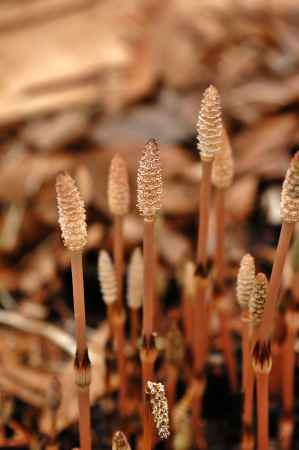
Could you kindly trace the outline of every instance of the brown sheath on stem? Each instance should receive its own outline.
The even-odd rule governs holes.
[[[91,436],[90,432],[91,428],[90,419],[90,408],[89,391],[89,387],[85,387],[84,389],[78,388],[77,393],[78,391],[79,413],[79,422],[80,442],[80,446],[81,450],[91,450]]]
[[[117,300],[120,308],[122,307],[123,301],[123,284],[124,262],[124,252],[123,229],[123,217],[119,215],[114,215],[113,220],[113,256],[117,285]]]
[[[197,253],[197,262],[203,264],[205,267],[207,260],[207,248],[208,238],[209,216],[210,205],[211,189],[211,181],[212,165],[212,161],[206,161],[202,160],[202,177],[200,185],[199,202],[200,200],[199,211],[199,223],[198,230]]]
[[[150,339],[151,335],[153,331],[154,309],[154,272],[155,259],[154,242],[154,232],[155,220],[144,220],[144,239],[143,244],[144,266],[144,289],[143,312],[143,334],[147,340]]]
[[[77,349],[79,354],[82,359],[87,346],[86,343],[86,336],[85,315],[84,292],[83,280],[82,257],[82,252],[71,252],[72,283],[73,287],[74,308],[75,322],[76,333]]]
[[[258,431],[257,446],[257,450],[269,450],[269,417],[268,419],[269,411],[269,373],[256,373],[257,395],[257,401]]]
[[[226,189],[217,189],[216,192],[215,203],[216,225],[216,238],[215,236],[216,241],[215,256],[216,276],[217,282],[222,286],[224,279],[224,271],[225,267],[224,258],[224,240],[225,218],[225,195]]]
[[[268,340],[272,332],[277,306],[277,302],[281,281],[283,269],[293,232],[295,223],[291,223],[283,222],[282,225],[280,235],[270,279],[265,307],[261,324],[258,333],[258,338],[262,341]]]

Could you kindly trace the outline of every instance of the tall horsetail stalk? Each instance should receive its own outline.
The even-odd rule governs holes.
[[[202,101],[197,124],[198,140],[198,148],[202,164],[202,176],[200,185],[199,200],[199,210],[198,233],[196,263],[197,261],[196,280],[196,298],[194,304],[194,320],[196,324],[193,335],[193,343],[194,377],[202,384],[204,383],[203,376],[207,346],[207,315],[205,303],[208,284],[207,259],[207,247],[208,241],[211,189],[212,165],[216,154],[222,149],[223,143],[223,131],[221,113],[220,98],[217,89],[213,86],[209,86],[204,93]],[[197,395],[195,395],[192,407],[193,425],[195,430],[198,429],[198,423],[201,422],[201,407],[202,399]],[[203,389],[199,389],[195,391],[200,394]],[[202,442],[202,435],[198,438]]]
[[[86,330],[85,307],[83,278],[82,259],[83,250],[87,241],[87,231],[85,210],[83,201],[74,181],[70,175],[66,173],[62,173],[57,176],[56,184],[56,188],[58,211],[58,218],[64,244],[70,252],[71,261],[74,307],[76,337],[77,349],[75,361],[75,381],[78,387],[79,417],[80,445],[82,450],[91,450],[90,408],[89,389],[91,380],[90,376],[91,372],[86,339]]]
[[[249,316],[249,308],[255,285],[255,263],[253,258],[249,253],[243,256],[241,261],[237,279],[237,300],[240,306],[241,310],[242,342],[242,389],[244,394],[243,415],[243,423],[242,444],[244,449],[251,448],[253,447],[253,431],[252,427],[253,423],[253,402],[254,380],[251,358],[251,324]]]
[[[141,355],[143,379],[144,418],[143,427],[143,446],[144,450],[150,450],[152,447],[152,423],[150,410],[146,397],[147,382],[154,379],[154,364],[157,356],[153,332],[154,318],[154,304],[155,282],[154,275],[156,272],[155,267],[156,261],[154,248],[155,238],[155,228],[156,214],[161,209],[162,186],[162,176],[159,147],[155,139],[150,139],[145,146],[139,164],[137,176],[137,207],[140,213],[143,217],[144,225],[143,250],[144,260],[144,284],[143,307],[143,317],[142,324],[143,342],[141,350]]]

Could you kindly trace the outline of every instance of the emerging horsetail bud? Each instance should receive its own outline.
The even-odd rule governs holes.
[[[64,244],[70,251],[82,251],[87,241],[87,231],[85,210],[83,201],[73,178],[68,173],[62,173],[57,176],[56,183],[56,188],[58,212],[58,219]]]
[[[113,263],[108,253],[104,249],[99,253],[98,262],[98,278],[100,283],[103,299],[107,306],[113,303],[117,300],[117,286],[115,272],[114,268]]]
[[[197,138],[198,142],[197,146],[202,160],[208,162],[213,160],[215,155],[220,152],[223,144],[223,130],[221,112],[220,97],[216,88],[211,85],[204,92],[197,124],[197,130],[198,134]]]
[[[128,307],[137,309],[140,308],[142,304],[144,284],[143,279],[144,275],[143,262],[143,257],[140,248],[136,248],[133,252],[131,256],[128,268],[128,280],[127,297]]]
[[[131,450],[131,447],[125,435],[122,431],[118,431],[114,433],[112,440],[112,450]]]
[[[159,148],[156,140],[150,139],[145,146],[139,164],[137,176],[137,207],[140,213],[144,218],[146,220],[152,220],[155,215],[161,208],[162,186],[162,174]]]
[[[225,189],[229,187],[232,183],[234,172],[234,163],[232,153],[231,145],[226,131],[224,129],[223,142],[222,148],[215,156],[212,171],[212,180],[215,187],[219,189]]]
[[[281,215],[282,221],[289,223],[299,222],[299,152],[297,152],[293,158],[291,162],[284,181],[282,189],[281,200]]]
[[[257,327],[259,326],[262,320],[267,294],[268,282],[266,276],[262,273],[258,273],[255,280],[255,284],[252,296],[251,295],[250,305],[249,303],[250,318],[254,326]]]
[[[147,393],[150,397],[151,408],[154,421],[158,434],[161,439],[167,439],[170,434],[169,429],[169,425],[168,404],[166,396],[164,387],[162,383],[157,383],[149,381],[147,383]]]
[[[247,309],[249,306],[251,296],[254,288],[255,282],[255,264],[254,259],[249,253],[243,256],[241,261],[237,279],[237,299],[239,304],[242,309]]]
[[[127,166],[126,162],[122,156],[117,153],[113,158],[111,162],[109,173],[108,186],[108,201],[110,212],[115,215],[124,215],[128,212],[130,200],[129,183]]]

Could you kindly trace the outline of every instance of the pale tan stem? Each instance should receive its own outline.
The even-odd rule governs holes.
[[[130,308],[130,329],[131,345],[133,350],[136,350],[137,346],[137,342],[139,333],[139,326],[138,309],[134,308]]]
[[[285,262],[290,243],[294,228],[294,223],[289,223],[283,222],[281,229],[280,235],[270,279],[267,295],[267,298],[263,315],[262,322],[259,328],[258,336],[261,341],[266,341],[270,336],[272,332],[277,306],[278,297],[281,281],[283,269]]]
[[[154,381],[154,366],[157,355],[155,349],[149,349],[145,347],[141,349],[142,372],[143,382],[143,450],[152,450],[153,432],[153,424],[151,412],[150,403],[147,398],[146,390],[147,388],[147,381]]]
[[[167,364],[166,371],[166,390],[168,401],[168,406],[170,414],[171,417],[173,409],[175,402],[176,396],[176,392],[178,377],[178,368],[175,366],[171,364]]]
[[[229,328],[227,316],[226,311],[220,306],[219,310],[220,328],[221,338],[224,357],[226,364],[228,372],[228,376],[230,385],[233,392],[237,392],[237,373],[236,362],[233,349],[232,341],[229,332]]]
[[[182,313],[184,330],[186,338],[186,341],[189,347],[192,348],[193,342],[193,299],[189,296],[185,290],[182,295]]]
[[[83,279],[82,256],[82,252],[71,252],[71,261],[72,277],[73,291],[74,305],[75,327],[76,333],[77,349],[79,354],[82,359],[87,347],[86,342],[86,324],[85,313],[84,290]]]
[[[269,417],[268,419],[269,411],[269,373],[262,373],[256,372],[257,390],[257,406],[258,428],[258,440],[257,450],[269,450]]]
[[[207,349],[207,327],[206,314],[205,299],[208,283],[208,279],[199,279],[197,283],[196,298],[194,305],[194,324],[195,324],[193,332],[193,347],[194,369],[195,374],[200,374],[201,376],[204,369],[206,353]]]
[[[207,261],[207,249],[208,239],[209,217],[210,208],[211,186],[211,182],[212,162],[208,161],[202,161],[202,177],[200,185],[200,195],[199,216],[198,231],[197,254],[197,262],[205,266]]]
[[[248,316],[248,310],[243,310],[242,313],[241,321],[242,329],[242,387],[243,393],[245,390],[246,383],[247,377],[247,373],[250,366],[251,368],[250,346],[250,324]]]
[[[125,409],[126,395],[126,367],[125,344],[125,340],[124,325],[125,319],[123,313],[118,313],[115,319],[115,341],[116,353],[117,365],[120,381],[119,379],[119,384],[118,407],[120,412],[124,413]]]
[[[285,415],[292,415],[294,408],[294,399],[295,395],[294,390],[294,383],[295,361],[295,353],[294,349],[297,332],[297,330],[293,327],[289,325],[287,327],[287,334],[286,339],[284,343],[283,347],[282,378],[282,395],[283,411]]]
[[[85,387],[84,389],[78,388],[79,415],[79,422],[80,442],[80,446],[81,450],[91,450],[91,436],[90,429],[91,431],[90,414],[90,406],[89,391],[89,387]]]
[[[252,367],[251,358],[250,330],[251,327],[248,318],[248,311],[244,310],[246,311],[242,311],[242,387],[244,394],[243,419],[243,429],[245,434],[243,436],[243,441],[245,442],[246,435],[252,427],[253,417],[253,405],[254,383],[254,372]]]
[[[155,220],[144,220],[144,240],[143,244],[144,264],[144,289],[143,312],[143,334],[148,341],[153,331],[154,309],[154,280],[155,268],[154,268],[156,261],[155,257],[154,244],[154,232]]]
[[[224,241],[225,219],[225,189],[217,189],[216,192],[215,203],[216,225],[216,234],[215,238],[216,242],[215,255],[216,277],[218,284],[222,285],[224,281],[225,268],[224,251]]]
[[[123,299],[123,284],[124,262],[124,251],[123,228],[123,217],[119,215],[114,215],[113,220],[113,255],[117,285],[117,290],[118,294],[117,296],[119,307],[122,307]]]
[[[244,391],[244,401],[243,416],[243,420],[244,430],[251,429],[253,421],[253,408],[254,386],[254,372],[251,363],[248,366],[246,380],[246,385]],[[249,358],[249,362],[251,362],[250,360]]]

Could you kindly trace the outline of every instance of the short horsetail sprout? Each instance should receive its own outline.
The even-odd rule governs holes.
[[[125,435],[122,431],[118,431],[114,433],[112,440],[112,450],[131,450],[131,447]]]
[[[162,439],[166,439],[170,436],[169,428],[169,424],[168,405],[164,387],[162,383],[157,383],[149,381],[147,383],[147,389],[146,391],[150,398],[151,409],[155,425],[157,430],[158,436]]]
[[[224,281],[225,270],[224,249],[225,214],[226,192],[231,185],[233,180],[234,170],[234,163],[230,141],[226,131],[224,129],[223,138],[223,145],[221,150],[216,154],[213,165],[212,174],[212,181],[216,189],[215,207],[216,223],[216,235],[215,264],[217,281],[219,285],[222,285]]]
[[[114,337],[118,370],[120,378],[119,406],[122,413],[125,406],[126,382],[126,364],[125,353],[124,314],[117,307],[117,286],[114,268],[112,261],[108,253],[104,249],[99,253],[98,264],[98,273],[103,299],[107,307],[109,323],[111,328],[111,333]]]
[[[270,279],[268,293],[262,323],[259,329],[259,338],[264,341],[270,339],[277,306],[279,290],[284,266],[295,224],[299,219],[299,153],[298,151],[292,159],[283,184],[281,198],[281,211],[282,225],[280,235]]]
[[[144,282],[143,280],[144,276],[143,257],[140,248],[136,248],[133,252],[131,256],[128,268],[127,285],[127,302],[129,307],[130,313],[130,320],[131,338],[132,348],[135,349],[139,331],[138,326],[138,312],[142,305],[143,297]]]
[[[198,240],[197,255],[197,262],[206,265],[207,250],[208,230],[210,204],[211,184],[211,177],[212,165],[215,155],[220,152],[223,146],[223,132],[220,99],[218,91],[214,86],[210,86],[204,93],[199,114],[197,125],[197,138],[198,142],[197,146],[199,151],[202,162],[202,178],[200,186],[200,200]]]
[[[153,275],[155,272],[154,233],[154,228],[156,213],[161,209],[162,181],[160,154],[157,142],[152,138],[145,146],[139,164],[137,178],[137,206],[144,219],[144,291],[143,318],[143,331],[147,339],[148,339],[153,331],[154,303],[154,282]]]
[[[246,254],[242,258],[237,278],[237,299],[242,311],[241,319],[242,323],[242,386],[244,394],[243,415],[243,432],[242,441],[245,447],[248,440],[252,442],[253,401],[254,378],[251,360],[250,326],[249,317],[249,307],[250,301],[255,285],[255,264],[254,259],[250,254]]]
[[[62,173],[57,176],[56,185],[56,189],[59,221],[64,245],[71,251],[71,261],[73,288],[74,308],[77,348],[77,358],[81,366],[87,353],[85,315],[84,289],[83,282],[82,253],[87,240],[87,231],[85,210],[83,201],[74,181],[71,176],[66,173]],[[83,390],[78,389],[79,413],[80,445],[82,450],[90,450],[91,446],[90,419],[89,385]]]
[[[119,306],[122,306],[123,284],[124,262],[123,220],[123,217],[128,213],[129,209],[130,199],[129,180],[127,166],[126,162],[122,156],[117,153],[112,159],[109,172],[108,187],[108,202],[110,211],[113,216],[113,227],[114,231],[113,244],[113,251],[116,275],[117,280],[118,298]]]

